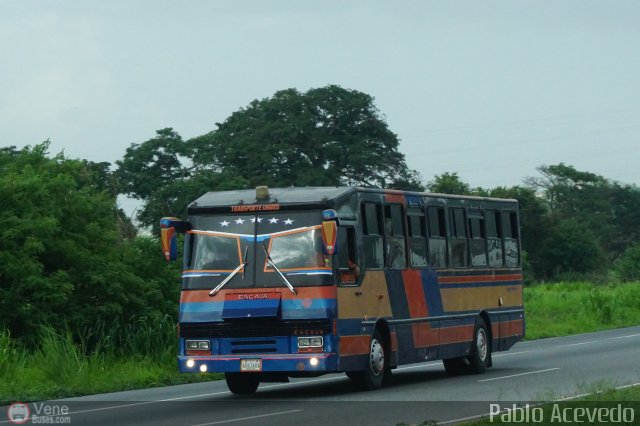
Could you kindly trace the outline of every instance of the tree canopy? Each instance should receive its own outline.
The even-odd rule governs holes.
[[[140,144],[133,144],[128,148],[122,160],[116,162],[118,168],[116,174],[122,192],[143,201],[144,205],[137,217],[141,224],[156,229],[160,216],[184,214],[187,203],[208,191],[247,188],[260,185],[279,186],[321,186],[360,185],[412,190],[423,190],[418,172],[409,169],[399,148],[399,139],[388,127],[370,95],[333,85],[308,91],[304,93],[291,89],[279,91],[269,98],[254,101],[232,114],[209,133],[186,141],[171,128],[158,130],[156,136]]]
[[[368,94],[331,85],[302,93],[294,89],[281,90],[269,98],[253,101],[247,107],[233,113],[212,132],[189,141],[194,153],[193,162],[200,167],[219,168],[246,179],[250,185],[290,186],[318,186],[353,185],[391,187],[409,189],[422,188],[415,171],[409,170],[399,149],[399,139],[389,128],[374,103],[374,99]]]
[[[151,274],[146,273],[148,262],[160,262],[163,256],[156,250],[149,252],[141,239],[130,242],[121,238],[119,232],[120,215],[116,208],[115,196],[104,185],[102,168],[82,160],[70,160],[59,154],[49,159],[47,152],[49,143],[45,143],[22,150],[8,149],[0,151],[0,196],[3,201],[3,213],[0,218],[0,324],[9,328],[15,336],[32,334],[39,325],[46,324],[78,330],[100,321],[106,324],[116,321],[126,321],[132,316],[175,314],[172,310],[165,310],[167,301],[177,301],[174,279],[178,279],[177,269],[154,270]]]

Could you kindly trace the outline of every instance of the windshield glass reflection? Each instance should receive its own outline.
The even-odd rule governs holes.
[[[320,227],[316,226],[309,229],[283,235],[271,237],[269,252],[272,259],[279,269],[283,271],[300,270],[316,270],[320,271],[325,270],[330,271],[331,267],[330,256],[324,256],[322,249],[322,239]],[[272,267],[265,265],[265,271],[273,271]]]

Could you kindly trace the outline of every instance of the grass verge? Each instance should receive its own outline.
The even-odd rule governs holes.
[[[175,326],[170,319],[148,322],[143,319],[133,324],[113,328],[108,332],[98,327],[94,334],[83,338],[81,342],[75,341],[70,332],[58,333],[50,327],[44,327],[37,338],[35,348],[27,349],[23,343],[11,339],[8,332],[0,330],[0,406],[13,401],[32,401],[135,389],[219,379],[221,374],[180,374],[177,368]]]
[[[525,318],[526,324],[526,336],[527,340],[591,332],[636,325],[640,325],[640,283],[598,285],[582,282],[564,282],[551,284],[536,284],[526,287],[524,291]]]

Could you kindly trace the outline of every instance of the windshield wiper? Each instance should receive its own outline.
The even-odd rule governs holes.
[[[266,256],[266,259],[268,263],[277,273],[284,282],[289,289],[293,294],[298,294],[293,286],[282,273],[275,264],[272,259],[264,242],[263,240],[263,248],[265,252]]]
[[[242,277],[244,280],[245,269],[247,264],[248,264],[247,260],[248,250],[248,244],[245,249],[243,260],[241,264],[233,271],[229,275],[228,277],[223,280],[220,284],[210,291],[209,296],[215,296],[219,290],[223,287],[242,269]]]

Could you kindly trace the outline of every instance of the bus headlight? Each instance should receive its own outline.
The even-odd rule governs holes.
[[[210,341],[208,340],[187,340],[186,343],[186,349],[189,350],[210,350]]]
[[[186,366],[189,368],[193,368],[195,365],[195,361],[192,359],[188,359],[186,362]]]
[[[298,348],[322,348],[323,346],[323,337],[321,336],[314,336],[312,337],[298,337]]]

